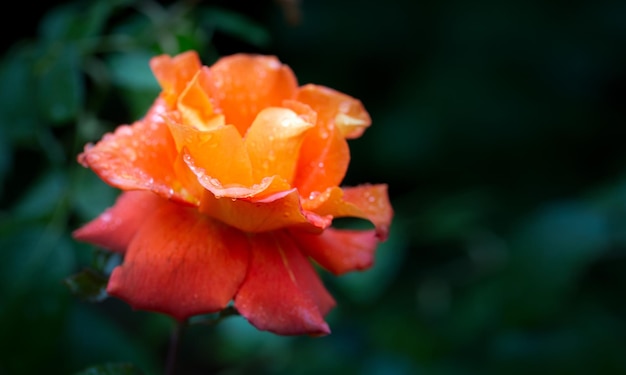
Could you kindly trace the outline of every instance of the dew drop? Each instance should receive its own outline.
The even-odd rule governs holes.
[[[323,162],[319,162],[317,165],[318,168],[324,168],[324,164]]]
[[[104,212],[101,216],[100,214],[100,218],[103,222],[108,223],[112,221],[112,216],[110,212]]]

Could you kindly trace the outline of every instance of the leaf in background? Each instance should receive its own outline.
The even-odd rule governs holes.
[[[2,340],[0,340],[0,352],[3,358],[0,367],[0,372],[12,374],[24,374],[47,373],[51,363],[56,363],[64,355],[59,345],[60,338],[64,335],[64,329],[69,298],[68,294],[61,284],[61,280],[74,268],[73,243],[67,234],[52,226],[15,226],[11,223],[6,223],[1,227],[0,246],[0,321],[4,322],[2,329]],[[63,363],[58,363],[55,368],[63,372]]]
[[[8,137],[3,127],[0,127],[0,196],[2,196],[3,191],[5,187],[5,178],[11,168],[13,160],[13,154],[12,145],[9,141]]]
[[[31,141],[34,137],[38,123],[37,112],[33,110],[33,105],[32,101],[35,84],[33,70],[34,56],[34,48],[27,44],[21,44],[8,51],[0,63],[0,97],[2,101],[0,108],[0,125],[3,129],[6,136],[13,142]]]
[[[140,375],[145,374],[133,365],[125,363],[117,364],[109,364],[97,365],[76,373],[76,375]]]
[[[560,305],[564,296],[575,287],[582,272],[594,261],[607,251],[609,243],[609,230],[605,216],[578,202],[568,202],[545,207],[536,213],[523,225],[512,243],[510,270],[507,274],[509,284],[506,298],[514,315],[521,318],[540,316],[545,313],[554,312]]]
[[[68,123],[76,118],[83,104],[84,94],[84,82],[80,66],[80,58],[77,48],[69,43],[61,45],[50,46],[46,50],[46,55],[36,64],[37,86],[37,103],[39,107],[39,111],[43,117],[52,123]]]
[[[101,302],[109,296],[106,291],[107,279],[103,275],[91,269],[86,269],[78,273],[64,279],[64,283],[74,295],[89,302]]]
[[[117,7],[130,4],[133,0],[115,0],[111,1],[103,0],[95,0],[97,1],[67,3],[57,6],[45,14],[39,25],[39,34],[42,39],[54,42],[63,42],[74,41],[79,42],[81,47],[88,47],[86,53],[92,47],[97,44],[97,39],[103,31],[108,20]]]
[[[68,339],[66,350],[68,354],[66,360],[75,369],[85,368],[94,364],[107,362],[120,363],[132,363],[147,374],[156,374],[160,373],[155,357],[132,335],[121,325],[109,316],[94,308],[94,305],[74,304],[66,316],[67,320],[66,332]]]
[[[118,194],[118,191],[105,183],[94,173],[90,170],[76,165],[73,172],[73,181],[74,181],[72,193],[70,197],[72,204],[82,223],[93,219],[102,213],[106,209],[113,205]]]
[[[67,186],[67,178],[63,172],[59,170],[53,170],[48,172],[41,177],[33,184],[29,188],[13,208],[13,212],[14,218],[26,219],[41,218],[53,213],[64,197]]]
[[[157,97],[160,91],[160,87],[153,75],[149,65],[149,60],[154,56],[146,51],[136,52],[112,55],[107,61],[109,67],[112,75],[114,84],[120,87],[130,108],[132,119],[138,119],[144,116],[147,110]]]
[[[242,15],[225,9],[211,7],[202,9],[200,15],[200,19],[203,26],[220,31],[227,35],[235,37],[258,47],[267,47],[271,41],[271,37],[267,30],[253,21]]]
[[[376,251],[374,266],[364,272],[352,272],[333,280],[353,300],[362,302],[375,300],[383,293],[389,284],[394,280],[396,272],[401,264],[407,244],[405,235],[406,231],[402,229],[402,221],[397,215],[392,226],[390,235],[387,241],[379,245]]]

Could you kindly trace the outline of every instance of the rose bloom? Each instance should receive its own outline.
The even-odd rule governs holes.
[[[194,315],[219,312],[232,301],[238,312],[257,328],[285,335],[303,334],[322,335],[330,332],[324,317],[336,303],[323,285],[310,260],[336,275],[371,267],[378,242],[386,239],[392,216],[386,184],[339,188],[351,158],[346,139],[359,137],[370,124],[370,117],[358,100],[323,86],[309,85],[299,86],[293,72],[274,57],[239,54],[223,58],[210,67],[202,66],[196,52],[187,52],[174,57],[164,55],[153,58],[150,65],[163,90],[143,119],[131,125],[122,125],[94,145],[88,144],[78,160],[109,184],[124,191],[113,206],[74,233],[74,238],[124,254],[123,263],[114,269],[107,286],[108,293],[129,303],[133,308],[164,313],[182,321]],[[344,230],[331,228],[332,219],[338,217],[354,217],[368,220],[374,225],[371,230]]]

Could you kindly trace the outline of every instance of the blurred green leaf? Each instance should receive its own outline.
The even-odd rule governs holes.
[[[80,166],[75,166],[73,173],[74,182],[72,193],[70,197],[74,209],[82,222],[94,219],[106,209],[110,207],[114,204],[115,200],[119,193],[119,191],[106,184],[91,170]]]
[[[50,46],[45,55],[37,64],[36,68],[37,82],[37,96],[39,109],[42,116],[52,123],[64,123],[75,119],[83,105],[84,93],[84,84],[80,64],[80,57],[77,48],[69,43],[56,46]]]
[[[39,34],[42,39],[55,43],[71,42],[80,42],[80,47],[88,47],[86,52],[96,45],[104,29],[109,18],[116,9],[123,5],[130,5],[134,0],[94,0],[82,2],[68,2],[55,7],[45,14],[39,26]]]
[[[400,265],[407,246],[405,232],[401,224],[402,220],[396,217],[394,224],[391,227],[390,235],[387,241],[380,244],[376,251],[374,264],[371,268],[364,272],[353,272],[332,280],[353,300],[362,302],[376,300],[386,289],[394,279],[394,276]]]
[[[28,219],[39,218],[51,215],[62,203],[67,189],[67,178],[62,170],[52,170],[47,172],[42,176],[30,187],[13,207],[13,213],[15,218]]]
[[[68,336],[67,350],[72,353],[71,364],[74,368],[84,368],[94,363],[115,362],[133,363],[146,373],[151,374],[159,373],[156,358],[143,347],[138,340],[110,317],[94,309],[94,304],[75,304],[67,315],[68,325],[66,329]]]
[[[201,9],[200,18],[202,25],[212,30],[218,30],[226,34],[240,39],[258,47],[265,47],[269,45],[271,37],[267,30],[253,21],[242,15],[225,9],[214,7]]]
[[[160,93],[160,87],[152,73],[149,63],[153,55],[145,51],[111,55],[107,61],[109,67],[115,84],[120,87],[131,113],[131,119],[138,119],[144,116],[146,112]]]
[[[103,275],[91,269],[86,269],[78,273],[64,279],[64,283],[74,295],[89,302],[101,302],[109,296],[106,291],[107,279]]]
[[[119,364],[106,364],[94,366],[79,372],[75,375],[138,375],[145,374],[132,364],[123,363]]]
[[[3,325],[0,343],[0,352],[2,356],[1,370],[7,369],[7,373],[26,374],[46,372],[51,364],[64,355],[58,340],[64,333],[69,294],[61,284],[61,280],[74,268],[73,244],[64,232],[53,226],[40,226],[32,225],[15,228],[12,223],[4,223],[0,229],[0,302],[0,321],[11,323]],[[64,364],[59,362],[58,367],[63,372]]]
[[[0,125],[9,139],[15,142],[28,140],[32,141],[38,124],[37,111],[33,109],[33,99],[35,87],[34,62],[34,48],[28,44],[23,43],[17,45],[6,54],[0,63],[0,96],[3,101],[0,111]]]

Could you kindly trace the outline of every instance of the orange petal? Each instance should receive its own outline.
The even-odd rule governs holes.
[[[223,57],[210,68],[212,75],[214,91],[212,96],[215,100],[216,110],[220,111],[225,115],[227,124],[234,124],[241,134],[245,134],[258,112],[267,107],[278,106],[286,99],[293,99],[297,89],[297,80],[289,67],[281,63],[276,57],[238,54],[230,56]]]
[[[166,119],[177,146],[181,153],[188,155],[184,161],[195,168],[194,173],[206,175],[218,180],[223,185],[231,185],[248,186],[253,184],[251,164],[242,137],[232,125],[217,127],[207,131],[203,131],[178,121],[169,115]]]
[[[124,253],[133,238],[139,229],[144,223],[146,218],[165,204],[168,204],[166,200],[151,192],[143,191],[128,191],[121,194],[116,201],[115,205],[105,211],[95,219],[73,232],[73,237],[77,240],[90,243],[110,250],[115,252]]]
[[[300,147],[307,130],[314,126],[313,123],[308,122],[293,111],[287,108],[269,107],[261,111],[257,116],[246,134],[244,142],[252,165],[253,175],[256,181],[268,176],[278,175],[290,183],[295,172]]]
[[[228,304],[244,280],[249,260],[249,245],[245,234],[201,215],[194,210],[170,203],[151,216],[147,217],[145,223],[132,241],[122,265],[113,270],[107,289],[108,293],[126,301],[135,309],[154,311],[169,314],[180,321],[194,315],[220,311]]]
[[[200,59],[195,51],[188,51],[173,57],[166,55],[162,55],[152,58],[150,62],[150,66],[156,78],[163,90],[161,95],[165,100],[169,107],[172,108],[176,102],[178,97],[186,87],[189,82],[201,67]]]
[[[298,244],[299,248],[323,267],[328,270],[337,275],[356,270],[364,270],[368,268],[373,264],[374,258],[374,253],[379,241],[374,230],[361,231],[345,230],[338,230],[330,228],[319,234],[314,234],[297,231],[291,231],[292,236]]]
[[[303,206],[305,210],[309,210],[320,215],[331,215],[334,217],[353,217],[362,218],[371,221],[375,226],[378,237],[382,240],[387,239],[389,228],[393,215],[393,210],[388,198],[387,185],[383,184],[373,185],[366,184],[360,186],[341,189],[337,187],[331,188],[320,194],[311,194],[308,199],[303,201]]]
[[[340,131],[343,137],[352,139],[360,137],[365,130],[371,123],[371,118],[360,101],[347,95],[326,87],[311,84],[307,84],[300,88],[297,95],[297,100],[310,106],[318,113],[318,120],[322,123],[324,127],[331,127],[336,126]]]
[[[194,204],[195,200],[177,179],[173,166],[177,156],[175,145],[168,128],[161,119],[160,114],[163,110],[164,104],[162,100],[157,100],[150,111],[143,120],[137,122],[130,126],[126,125],[119,126],[114,133],[108,133],[95,145],[87,145],[83,153],[79,155],[78,160],[83,166],[91,168],[101,178],[111,185],[124,190],[151,190],[164,197]]]
[[[300,334],[323,335],[331,332],[323,317],[336,303],[324,287],[314,269],[288,236],[282,233],[255,234],[251,239],[251,260],[247,276],[235,298],[235,306],[240,313],[257,328],[283,335],[296,335]]]
[[[307,196],[314,192],[320,192],[325,190],[330,187],[339,185],[343,179],[347,170],[350,158],[349,149],[346,141],[336,128],[327,129],[319,126],[310,130],[306,135],[300,149],[300,154],[293,183],[293,186],[297,187],[303,196]]]
[[[180,111],[183,123],[189,126],[192,126],[200,130],[209,130],[224,125],[224,116],[216,113],[210,97],[210,72],[208,68],[204,67],[197,72],[197,73],[189,83],[187,87],[178,98],[178,102],[177,109]]]
[[[291,189],[273,194],[264,198],[254,199],[216,198],[212,192],[206,191],[199,208],[200,211],[240,230],[253,233],[270,231],[287,227],[295,227],[314,232],[319,232],[329,226],[332,221],[332,217],[319,215],[303,210],[300,204],[300,197],[296,189]]]

